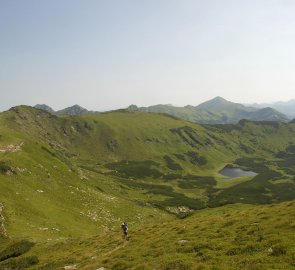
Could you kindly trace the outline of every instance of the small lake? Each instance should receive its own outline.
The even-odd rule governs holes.
[[[221,170],[220,169],[219,174],[220,174],[227,177],[226,180],[229,180],[240,177],[253,177],[257,175],[257,173],[250,171],[245,171],[239,168],[225,168]]]

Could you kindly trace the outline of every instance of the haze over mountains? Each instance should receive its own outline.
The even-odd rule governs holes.
[[[272,108],[268,107],[260,109],[252,107],[248,107],[241,104],[228,101],[221,97],[217,97],[213,99],[196,106],[175,107],[170,105],[158,105],[147,107],[142,107],[138,108],[135,106],[130,106],[129,109],[133,110],[137,110],[145,112],[149,112],[166,113],[174,116],[181,119],[188,120],[194,122],[206,124],[234,124],[239,122],[240,120],[245,119],[255,121],[279,121],[284,122],[288,121],[288,117]]]
[[[171,105],[164,105],[160,104],[147,107],[138,107],[135,105],[130,105],[127,110],[156,113],[164,113],[181,119],[204,124],[234,124],[243,119],[254,121],[275,121],[286,122],[290,120],[294,109],[294,116],[295,114],[295,102],[290,101],[289,103],[278,103],[276,107],[279,109],[268,106],[257,105],[255,106],[248,106],[241,104],[228,101],[220,96],[200,104],[197,106],[188,105],[183,107],[178,107]],[[52,108],[44,104],[42,105],[39,104],[34,107],[59,115],[78,115],[98,113],[100,112],[89,111],[79,105],[75,105],[55,112]],[[287,116],[281,111],[288,112]]]
[[[271,107],[283,113],[289,117],[294,118],[295,116],[295,99],[292,99],[292,100],[284,102],[280,101],[281,102],[269,103],[264,103],[260,104],[256,103],[251,105],[251,106],[259,108],[267,107]]]

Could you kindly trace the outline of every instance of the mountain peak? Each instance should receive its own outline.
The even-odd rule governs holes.
[[[86,110],[86,109],[81,106],[77,104],[70,106],[64,109],[73,109]]]
[[[136,111],[138,110],[138,106],[134,104],[132,104],[126,109]]]
[[[52,113],[54,113],[54,110],[49,106],[45,104],[37,104],[33,107],[39,109]]]
[[[216,111],[221,111],[225,109],[234,108],[241,108],[245,107],[241,104],[231,102],[219,96],[216,97],[197,106],[197,108],[205,110]]]
[[[76,115],[87,114],[88,112],[88,110],[84,108],[77,104],[76,104],[72,106],[71,106],[57,112],[57,114],[62,115]]]
[[[222,97],[220,96],[216,96],[215,98],[211,99],[211,101],[222,102],[230,102],[228,101]]]

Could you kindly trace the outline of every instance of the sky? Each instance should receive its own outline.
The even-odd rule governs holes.
[[[131,104],[146,106],[158,104],[195,105],[217,96],[221,96],[231,101],[243,103],[285,101],[295,98],[295,0],[289,0],[104,0],[11,0],[0,0],[0,111],[21,104],[32,105],[45,103],[57,110],[76,104],[80,105],[88,109],[100,111],[126,107]]]

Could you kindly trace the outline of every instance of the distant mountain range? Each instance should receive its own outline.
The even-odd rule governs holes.
[[[45,111],[58,115],[78,115],[89,114],[100,113],[98,112],[92,111],[88,111],[88,110],[78,105],[74,105],[58,111],[54,111],[51,107],[45,104],[38,104],[34,106],[35,108],[44,110]]]
[[[291,100],[286,102],[282,102],[268,103],[257,104],[257,103],[250,105],[257,108],[270,107],[275,109],[286,115],[291,118],[294,118],[295,116],[295,99],[293,99]]]
[[[269,107],[263,108],[258,108],[246,106],[241,104],[228,101],[221,97],[216,97],[197,106],[193,106],[177,107],[170,105],[158,105],[147,107],[138,107],[134,105],[129,106],[128,110],[135,110],[145,112],[149,112],[162,113],[169,114],[178,118],[195,122],[206,124],[227,124],[238,123],[240,120],[245,119],[253,121],[276,121],[285,122],[289,121],[288,117],[282,113],[274,109]]]
[[[283,109],[279,110],[268,106],[263,106],[255,103],[253,106],[247,106],[242,104],[231,102],[221,97],[217,97],[215,98],[195,106],[188,105],[183,107],[178,107],[171,105],[164,105],[160,104],[147,107],[138,107],[135,105],[130,105],[127,110],[132,111],[136,111],[168,114],[177,118],[203,124],[234,124],[243,119],[254,121],[272,121],[287,122],[291,120],[293,114],[295,117],[295,100],[287,104],[283,103],[284,102],[277,103],[277,107],[286,108],[283,110],[288,112],[287,114],[282,113]],[[64,110],[55,111],[47,105],[43,104],[39,104],[34,107],[40,109],[41,109],[57,115],[72,115],[95,114],[100,113],[96,111],[89,111],[81,106],[77,105],[63,109]],[[294,114],[291,113],[294,108]]]

